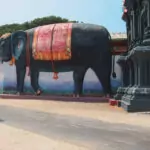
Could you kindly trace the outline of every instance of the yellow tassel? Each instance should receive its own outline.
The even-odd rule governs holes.
[[[15,58],[13,56],[12,59],[10,61],[9,65],[11,65],[15,64]]]
[[[58,73],[54,72],[53,79],[57,80],[58,78]]]

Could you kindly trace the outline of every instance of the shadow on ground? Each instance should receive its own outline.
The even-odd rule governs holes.
[[[1,119],[0,118],[0,123],[5,121]]]

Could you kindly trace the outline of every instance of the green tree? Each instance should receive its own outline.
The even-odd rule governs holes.
[[[12,24],[7,24],[0,26],[0,35],[2,35],[2,34],[10,32],[11,33],[18,30],[27,30],[38,26],[50,24],[57,23],[73,22],[74,23],[79,22],[77,21],[72,21],[65,18],[62,18],[58,16],[46,16],[48,17],[38,18],[37,18],[33,20],[28,22],[28,21],[21,24],[14,23]]]

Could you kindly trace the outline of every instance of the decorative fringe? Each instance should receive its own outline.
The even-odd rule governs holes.
[[[58,73],[56,72],[54,72],[53,79],[57,80],[58,78]]]
[[[9,65],[11,65],[11,66],[15,64],[15,58],[13,56],[12,59],[10,61]]]

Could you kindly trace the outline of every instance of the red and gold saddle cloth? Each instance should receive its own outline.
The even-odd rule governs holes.
[[[72,23],[61,23],[57,24],[53,24],[41,26],[36,28],[34,32],[32,49],[33,57],[36,60],[55,60],[53,61],[62,60],[67,60],[71,59],[71,39],[72,27]]]

